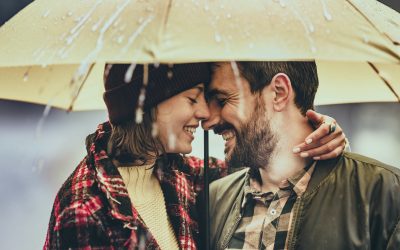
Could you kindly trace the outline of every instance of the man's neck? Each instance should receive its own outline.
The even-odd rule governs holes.
[[[262,182],[262,192],[271,191],[276,191],[282,182],[295,175],[308,164],[312,161],[307,158],[302,158],[298,155],[295,155],[292,151],[293,147],[304,141],[305,137],[313,131],[310,125],[308,124],[307,119],[299,115],[296,115],[285,120],[277,121],[275,127],[278,134],[278,141],[273,153],[267,166],[259,170]]]

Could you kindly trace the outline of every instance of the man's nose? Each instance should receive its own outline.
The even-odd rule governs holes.
[[[214,128],[217,124],[219,124],[221,118],[220,117],[220,109],[221,109],[216,101],[212,101],[208,103],[209,112],[209,116],[208,118],[203,120],[202,123],[202,128],[205,130],[210,130]]]

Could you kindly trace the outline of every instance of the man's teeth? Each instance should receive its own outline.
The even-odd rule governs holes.
[[[196,128],[192,127],[184,127],[184,130],[192,134],[192,135],[196,132]]]
[[[231,131],[230,131],[223,133],[222,136],[225,141],[226,141],[234,137],[234,133]]]

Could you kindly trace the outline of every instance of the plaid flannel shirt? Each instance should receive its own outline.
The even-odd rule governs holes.
[[[248,178],[244,187],[244,197],[242,205],[242,218],[228,245],[228,249],[287,249],[287,234],[290,228],[293,214],[292,209],[297,197],[301,196],[306,190],[315,166],[315,162],[311,165],[309,165],[293,177],[288,179],[281,184],[277,192],[261,192],[261,187],[258,181],[252,178]]]
[[[88,143],[88,154],[80,163],[63,185],[57,195],[53,206],[47,234],[44,249],[159,249],[159,246],[131,202],[122,178],[105,151],[111,130],[111,125],[107,122],[99,125],[92,143]],[[175,156],[172,160],[157,160],[155,172],[158,178],[165,197],[167,212],[177,238],[180,249],[197,249],[199,237],[196,207],[196,196],[203,188],[203,161],[194,157],[186,157]],[[224,162],[212,158],[209,166],[215,168],[217,177],[226,175],[226,168]]]

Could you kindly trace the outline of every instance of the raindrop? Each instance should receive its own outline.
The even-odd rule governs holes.
[[[365,43],[369,43],[369,38],[365,35],[363,35],[363,42]]]
[[[221,9],[224,9],[225,7],[222,3],[220,6]]]
[[[151,131],[152,135],[153,138],[157,137],[158,133],[158,127],[156,123],[154,122],[153,121],[152,128],[152,133]]]
[[[283,8],[286,7],[286,4],[284,0],[280,0],[279,2],[282,8],[283,6]]]
[[[94,32],[95,32],[103,21],[104,19],[104,17],[100,19],[99,18],[98,22],[97,22],[93,25],[91,30]]]
[[[104,74],[105,78],[107,78],[111,69],[113,65],[114,64],[107,64],[105,68]]]
[[[159,62],[154,62],[154,67],[157,68],[161,65],[160,64]]]
[[[142,123],[143,119],[143,111],[142,109],[138,107],[136,110],[136,113],[135,122],[138,124]]]
[[[147,84],[148,84],[148,66],[149,65],[145,64],[143,66],[143,86],[142,86],[138,100],[138,106],[136,110],[136,123],[140,124],[143,120],[143,109],[145,100]]]
[[[125,74],[124,80],[126,84],[127,83],[131,82],[134,70],[135,70],[136,64],[134,63],[132,63],[127,70]]]
[[[325,0],[321,0],[321,3],[323,8],[323,12],[324,16],[327,21],[331,21],[332,19],[332,17],[329,11],[326,3]]]
[[[50,12],[50,10],[48,10],[44,12],[42,16],[43,18],[47,18],[49,16]]]
[[[235,82],[239,91],[239,98],[240,100],[238,110],[238,116],[244,118],[244,108],[245,110],[243,99],[244,101],[243,92],[243,88],[240,77],[240,72],[236,62],[235,61],[231,61],[231,67],[235,77]]]
[[[230,13],[227,13],[226,17],[229,19],[232,17]]]
[[[309,23],[308,28],[310,32],[310,33],[314,33],[315,29],[314,25],[311,23]]]
[[[250,48],[254,48],[254,43],[249,43],[248,47]]]
[[[117,42],[120,44],[123,42],[124,36],[122,35],[117,38]]]
[[[72,10],[71,12],[70,10],[67,14],[68,16],[72,16],[73,14]]]
[[[215,35],[215,41],[218,43],[220,43],[222,39],[221,40],[221,36],[217,33]]]
[[[141,17],[138,19],[138,23],[141,24],[143,23],[144,19],[145,18]]]
[[[46,106],[42,114],[42,116],[39,121],[36,128],[36,138],[40,138],[41,136],[44,123],[48,116],[51,110],[51,102],[49,102]]]
[[[71,45],[75,37],[73,36],[69,36],[66,41],[66,43],[67,45]]]
[[[209,9],[209,7],[207,3],[204,7],[204,10],[207,12]]]
[[[29,78],[29,70],[28,70],[24,73],[23,80],[25,82],[27,82]]]
[[[311,49],[312,53],[316,53],[317,52],[317,48],[315,46],[311,46]]]
[[[173,150],[174,148],[175,150],[176,144],[176,138],[175,134],[171,133],[170,133],[168,137],[168,145],[169,149]]]
[[[168,64],[168,70],[167,75],[168,79],[172,79],[173,77],[173,73],[172,68],[173,70],[173,64]]]

